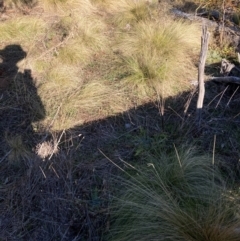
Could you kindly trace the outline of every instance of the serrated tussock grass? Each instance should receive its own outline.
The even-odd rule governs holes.
[[[73,64],[81,64],[79,63],[85,64],[89,62],[98,51],[102,51],[107,48],[108,38],[104,35],[105,27],[106,27],[104,23],[96,19],[92,18],[92,20],[85,18],[77,18],[77,25],[72,37],[67,41],[66,45],[60,48],[58,56],[59,60],[64,63]]]
[[[42,0],[40,3],[43,7],[46,12],[48,12],[56,14],[65,15],[65,16],[71,13],[77,13],[83,16],[84,15],[89,15],[96,11],[96,9],[93,5],[90,0]]]
[[[21,43],[21,45],[30,45],[40,38],[40,36],[44,34],[46,26],[46,24],[42,19],[35,17],[29,16],[25,16],[27,17],[20,17],[9,20],[2,23],[1,22],[0,29],[1,32],[0,41],[6,43],[4,44],[15,43]]]
[[[139,0],[128,1],[126,0],[114,1],[114,0],[109,3],[109,6],[110,12],[113,16],[113,22],[118,26],[122,28],[122,27],[126,27],[126,25],[130,25],[130,26],[134,25],[139,22],[144,21],[148,19],[153,18],[157,16],[158,8],[158,2],[155,0],[151,1]]]
[[[7,8],[16,8],[20,9],[25,7],[27,6],[28,8],[32,8],[37,5],[38,1],[39,0],[4,0],[4,6]]]
[[[50,123],[54,119],[53,125],[51,126],[53,130],[58,130],[67,129],[83,123],[87,120],[89,121],[94,120],[118,113],[122,112],[126,109],[126,105],[123,92],[115,87],[107,81],[92,80],[84,83],[84,77],[78,68],[68,65],[56,65],[51,67],[44,77],[45,80],[39,85],[38,92],[41,97],[46,110],[46,117],[44,123]],[[112,97],[114,94],[114,100]]]
[[[24,160],[24,161],[29,160],[31,159],[32,155],[32,153],[30,149],[26,145],[21,135],[10,136],[6,135],[5,138],[5,140],[9,149],[9,153],[7,156],[8,162],[15,166],[19,166],[19,168],[22,164],[21,161]]]
[[[124,95],[121,90],[117,89],[107,81],[102,81],[92,80],[84,84],[70,95],[68,97],[65,101],[63,106],[62,106],[53,129],[59,130],[69,128],[73,126],[80,125],[85,122],[99,119],[110,116],[122,112],[126,109],[126,105]],[[112,95],[115,95],[113,100]]]
[[[109,10],[109,7],[112,1],[113,0],[91,0],[92,4],[98,8],[99,9]]]
[[[82,80],[81,71],[73,66],[61,64],[58,62],[53,64],[52,64],[45,74],[44,74],[40,84],[38,88],[38,92],[44,104],[48,116],[51,117],[55,114],[59,106],[64,104],[67,98],[78,90],[81,86],[83,81]],[[51,98],[48,97],[51,96]]]
[[[200,34],[198,26],[181,21],[170,21],[156,20],[138,23],[132,30],[123,34],[120,40],[119,48],[131,74],[125,79],[128,85],[147,91],[150,88],[154,88],[158,93],[164,97],[175,94],[187,88],[188,80],[192,78],[197,73],[194,64],[194,59],[199,50],[199,44]]]
[[[67,65],[63,65],[57,64],[52,66],[52,68],[47,72],[46,77],[45,77],[48,82],[48,84],[46,87],[51,89],[53,86],[59,95],[60,94],[67,93],[73,89],[77,90],[76,89],[80,84],[82,82],[81,77],[81,71],[73,66]]]
[[[121,178],[117,177],[113,178],[113,182],[119,187],[121,187],[113,198],[111,213],[113,222],[110,228],[109,240],[119,241],[130,240],[137,240],[141,241],[150,240],[163,240],[176,241],[174,240],[191,241],[234,241],[239,239],[238,232],[240,225],[240,221],[235,215],[235,209],[238,208],[224,198],[223,192],[225,194],[224,181],[220,171],[217,168],[212,166],[210,158],[196,154],[191,149],[184,152],[176,153],[165,153],[165,155],[163,150],[158,156],[148,156],[145,163],[132,170],[127,169],[125,173],[137,173],[135,174],[129,174]]]

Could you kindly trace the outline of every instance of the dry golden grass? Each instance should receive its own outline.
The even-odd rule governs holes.
[[[94,112],[98,110],[99,110],[103,111],[105,107],[105,111],[112,113],[113,108],[115,113],[119,112],[123,110],[122,105],[121,106],[123,99],[122,101],[121,97],[123,94],[120,90],[116,91],[118,90],[110,83],[106,81],[99,82],[93,80],[85,85],[81,90],[79,94],[80,94],[80,99],[78,103],[77,102],[75,106],[81,108],[85,111],[89,111],[89,110]]]
[[[38,0],[4,0],[4,6],[8,8],[16,8],[20,9],[25,7],[27,6],[28,8],[32,8],[38,4]]]
[[[57,111],[52,129],[57,130],[67,129],[75,126],[80,125],[88,121],[99,119],[123,112],[126,108],[125,97],[121,90],[117,90],[113,85],[106,81],[93,80],[84,84],[78,88],[72,90],[64,100],[60,104],[54,105],[55,109],[55,114]],[[45,119],[49,123],[53,118],[53,117]],[[57,112],[58,107],[59,111]]]
[[[73,66],[65,65],[61,65],[58,61],[57,64],[53,64],[47,67],[50,67],[44,75],[38,90],[40,96],[44,104],[47,113],[50,118],[52,118],[56,112],[59,106],[64,104],[66,100],[71,94],[76,92],[81,87],[82,83],[82,78],[81,73],[78,69]]]
[[[146,21],[139,23],[131,30],[122,34],[119,45],[119,50],[122,54],[131,73],[126,79],[126,83],[135,88],[137,88],[143,92],[148,92],[151,87],[164,97],[175,94],[187,88],[189,80],[195,77],[196,72],[194,58],[199,51],[200,27],[195,25],[180,21],[176,21],[160,19],[156,21]]]
[[[65,126],[61,123],[67,123],[64,128],[68,128],[79,122],[96,117],[105,116],[124,111],[130,104],[122,104],[122,99],[127,99],[131,103],[136,96],[142,94],[140,102],[146,100],[146,95],[153,98],[155,89],[163,96],[172,95],[186,88],[187,81],[192,75],[193,66],[192,59],[193,50],[199,42],[199,36],[196,26],[181,22],[167,21],[165,17],[155,20],[159,12],[156,1],[149,2],[141,0],[129,1],[73,1],[69,0],[61,1],[44,0],[40,3],[47,13],[46,21],[28,16],[14,20],[7,21],[0,26],[2,34],[0,38],[3,42],[12,41],[27,45],[28,56],[21,65],[21,69],[31,68],[39,86],[38,92],[45,106],[48,120],[54,118],[60,107],[59,114],[61,118],[56,118],[55,123],[58,128]],[[94,62],[95,56],[99,56],[102,52],[107,53],[112,51],[112,46],[116,41],[120,54],[120,58],[124,58],[126,75],[123,81],[110,84],[101,77],[92,79],[90,83],[84,81],[83,69]],[[98,14],[97,8],[99,4],[108,8],[111,13],[108,17]],[[117,27],[112,29],[112,22],[121,28],[126,24],[130,24],[130,31],[122,31]],[[111,64],[109,61],[109,76],[114,75],[111,71]],[[134,89],[134,97],[128,94]],[[80,108],[83,112],[83,118],[80,117]]]
[[[110,3],[111,5],[112,0],[91,0],[92,4],[98,8],[98,9],[108,11],[109,9]]]
[[[70,13],[77,13],[81,15],[81,16],[85,15],[89,15],[96,11],[96,9],[93,5],[90,0],[42,0],[40,3],[40,5],[42,5],[45,11],[50,13],[53,14],[58,14],[67,16]]]
[[[26,16],[24,17],[20,17],[8,20],[2,23],[1,22],[0,29],[1,33],[0,37],[0,41],[3,43],[7,44],[14,43],[18,43],[24,46],[26,46],[24,45],[30,46],[36,41],[40,38],[40,36],[44,35],[46,24],[42,19],[36,17],[30,16]]]
[[[100,20],[98,21],[94,15],[89,19],[73,15],[74,16],[53,17],[54,23],[50,22],[45,23],[42,19],[35,18],[27,16],[16,19],[8,20],[0,26],[2,34],[0,40],[3,45],[9,43],[18,43],[22,45],[27,53],[27,55],[24,59],[17,63],[20,71],[24,72],[25,69],[31,69],[37,81],[39,98],[43,101],[47,114],[45,123],[49,124],[48,120],[52,120],[58,111],[60,106],[61,112],[59,113],[62,117],[53,123],[60,128],[71,128],[75,123],[79,123],[79,111],[74,106],[79,105],[79,101],[82,101],[87,95],[85,91],[84,97],[76,95],[80,90],[83,82],[82,69],[85,64],[89,63],[99,51],[105,51],[108,41],[105,31],[105,24]],[[102,90],[107,95],[106,89],[100,85],[101,91],[96,90],[101,96]],[[85,117],[88,115],[86,109],[91,112],[88,106],[82,108],[85,109]],[[91,102],[90,98],[93,97],[89,92],[89,98],[83,103]],[[66,119],[66,124],[64,125],[63,119]],[[71,99],[73,95],[76,100]],[[99,103],[98,100],[95,104]],[[97,84],[94,86],[97,88]]]
[[[105,34],[105,24],[100,20],[98,21],[95,16],[88,18],[76,16],[74,17],[66,17],[60,18],[58,26],[62,27],[58,30],[67,32],[66,37],[60,42],[56,42],[55,45],[50,42],[50,48],[46,50],[46,55],[40,55],[41,57],[33,58],[28,61],[34,69],[39,80],[40,85],[39,90],[39,94],[44,103],[47,114],[46,122],[55,116],[58,111],[58,116],[55,120],[53,129],[69,128],[79,122],[79,111],[77,107],[81,101],[84,103],[80,104],[85,110],[92,112],[87,103],[91,102],[99,105],[99,101],[91,100],[93,96],[90,90],[89,92],[89,97],[85,92],[83,97],[79,92],[82,86],[83,81],[82,70],[86,64],[93,60],[95,55],[97,55],[102,51],[107,51],[108,38]],[[96,92],[101,95],[102,92],[106,93],[104,86],[100,86],[97,84],[92,88],[96,88]],[[87,112],[85,111],[85,116],[87,116]],[[47,97],[51,95],[51,99]],[[82,100],[86,97],[85,101]]]
[[[59,61],[69,64],[78,64],[82,63],[85,64],[90,61],[98,51],[102,51],[107,48],[108,39],[104,33],[106,27],[104,23],[94,18],[77,18],[77,24],[76,28],[72,34],[72,38],[69,39],[64,46],[60,48],[58,56]]]
[[[141,21],[144,21],[150,18],[155,18],[158,14],[158,1],[154,0],[153,1],[139,0],[128,1],[126,0],[115,1],[113,0],[109,5],[110,12],[113,16],[113,20],[117,25],[121,27],[125,27],[128,23],[128,25],[133,25]]]

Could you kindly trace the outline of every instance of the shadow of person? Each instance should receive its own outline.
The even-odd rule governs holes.
[[[17,64],[20,60],[24,59],[27,55],[20,45],[9,45],[0,51],[0,57],[1,61],[0,66],[0,157],[6,155],[6,152],[16,152],[16,149],[24,149],[23,146],[32,147],[35,145],[34,131],[31,123],[42,120],[45,116],[45,110],[41,100],[37,92],[36,82],[33,78],[30,69],[26,69],[22,72],[19,71]]]

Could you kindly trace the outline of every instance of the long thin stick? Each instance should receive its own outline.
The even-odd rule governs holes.
[[[216,135],[214,135],[214,139],[213,148],[213,153],[212,164],[214,167],[215,161],[215,154],[216,140]]]
[[[198,70],[198,85],[199,89],[197,105],[196,116],[197,117],[196,119],[198,124],[198,128],[200,127],[202,115],[202,111],[204,98],[205,93],[204,78],[204,70],[207,56],[209,37],[210,35],[208,31],[207,33],[207,27],[205,26],[203,26],[202,31],[201,43],[201,47],[200,60]]]
[[[222,93],[222,95],[221,95],[219,100],[215,108],[216,109],[220,103],[221,100],[224,94],[228,88],[230,86],[227,86]]]
[[[239,88],[239,85],[235,90],[231,97],[230,98],[226,106],[228,106],[230,103],[233,97]]]

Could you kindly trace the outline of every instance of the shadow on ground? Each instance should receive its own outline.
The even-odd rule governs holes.
[[[44,119],[45,111],[33,80],[30,69],[19,74],[16,63],[27,55],[18,45],[10,45],[0,52],[3,60],[0,66],[1,73],[0,126],[0,240],[83,240],[94,241],[103,240],[103,233],[108,231],[109,225],[109,215],[108,204],[111,187],[110,176],[119,172],[112,161],[121,167],[126,168],[122,160],[137,165],[145,162],[144,156],[146,152],[154,155],[154,151],[172,151],[173,145],[177,147],[195,145],[200,153],[212,154],[215,139],[215,148],[216,164],[228,163],[234,177],[238,166],[240,135],[239,127],[240,115],[240,90],[235,86],[225,86],[211,82],[206,82],[206,93],[200,128],[195,122],[195,111],[197,95],[196,86],[189,91],[167,99],[164,103],[154,102],[139,106],[113,117],[95,121],[57,133],[34,133],[32,123]],[[41,152],[41,148],[48,151]]]
[[[38,95],[34,80],[31,75],[31,70],[26,69],[21,73],[17,67],[17,63],[26,57],[26,52],[22,49],[20,45],[8,45],[2,50],[0,50],[0,57],[1,61],[0,68],[0,147],[0,155],[4,157],[12,148],[13,152],[9,155],[16,159],[13,148],[16,152],[18,146],[34,147],[35,143],[34,133],[31,123],[41,120],[45,117],[45,110],[40,98]]]

